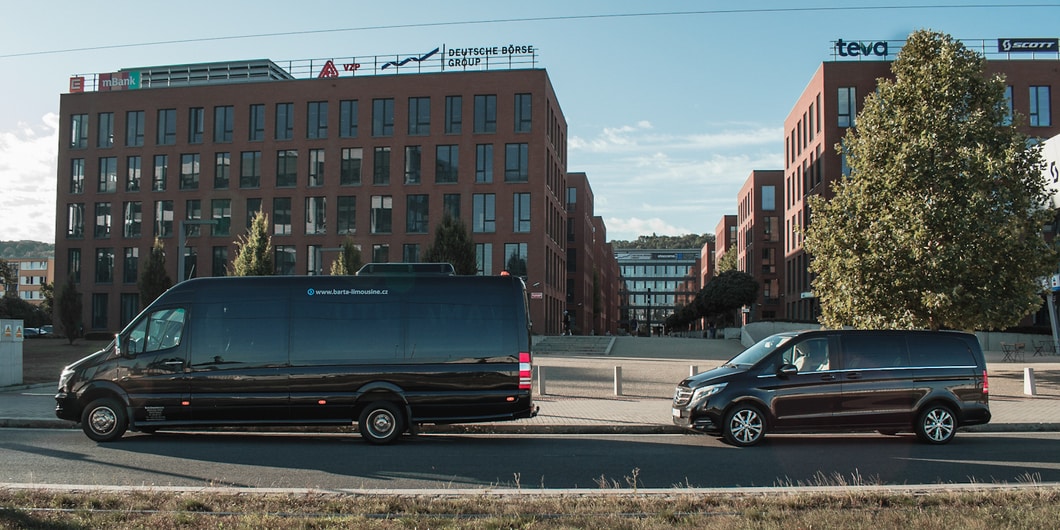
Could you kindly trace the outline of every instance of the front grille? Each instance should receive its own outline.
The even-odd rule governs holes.
[[[683,407],[689,403],[693,393],[692,389],[686,387],[678,386],[675,391],[673,399],[673,407]]]

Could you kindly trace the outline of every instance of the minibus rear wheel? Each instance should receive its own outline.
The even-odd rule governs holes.
[[[361,412],[358,422],[358,428],[362,437],[371,444],[380,445],[388,444],[396,440],[405,430],[405,420],[400,408],[392,402],[380,400],[369,403]]]
[[[94,400],[82,411],[81,424],[83,432],[91,439],[98,442],[108,442],[116,440],[122,437],[128,426],[128,419],[124,408],[119,400],[107,397]]]

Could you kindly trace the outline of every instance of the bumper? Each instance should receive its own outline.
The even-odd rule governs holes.
[[[672,408],[672,420],[674,425],[683,428],[699,432],[718,434],[719,432],[719,422],[708,415],[700,413],[696,415],[696,411],[680,408]]]
[[[965,407],[958,416],[959,425],[963,427],[965,426],[982,425],[988,423],[992,418],[988,405],[983,404]]]
[[[80,421],[81,411],[79,406],[75,397],[64,392],[60,392],[55,396],[56,402],[56,406],[55,413],[58,418],[71,421]]]

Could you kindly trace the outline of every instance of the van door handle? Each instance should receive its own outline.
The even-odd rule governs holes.
[[[861,378],[862,377],[860,373],[858,372],[847,373],[847,379],[852,379],[856,380]]]
[[[824,381],[831,381],[836,379],[834,375],[830,374],[822,374],[821,376],[821,380]]]

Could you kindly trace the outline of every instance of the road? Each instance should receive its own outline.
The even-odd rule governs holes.
[[[630,488],[635,479],[637,488],[703,487],[760,487],[796,485],[985,483],[1060,482],[1060,433],[960,433],[948,446],[926,446],[907,436],[851,435],[771,436],[760,446],[739,450],[705,435],[424,435],[381,447],[368,445],[352,434],[164,433],[153,435],[130,434],[116,443],[95,444],[77,430],[4,429],[0,450],[0,482],[23,484],[61,484],[115,486],[214,486],[333,489],[483,489],[493,487],[532,489],[549,488]]]

